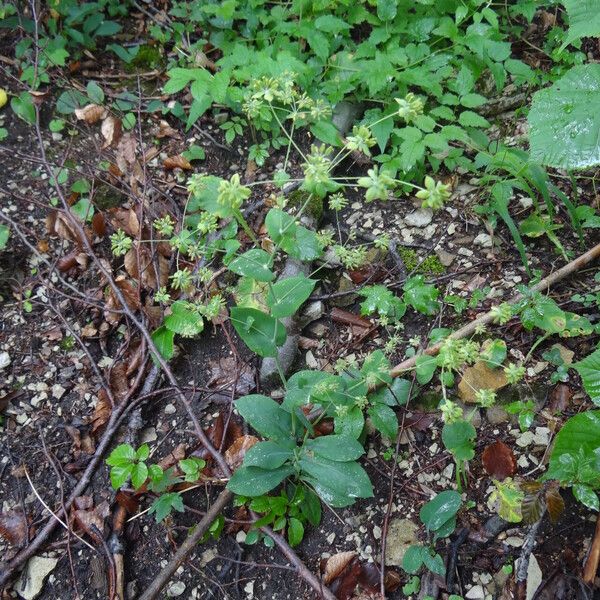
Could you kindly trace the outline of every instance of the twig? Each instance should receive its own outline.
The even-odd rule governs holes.
[[[165,567],[161,571],[148,587],[138,600],[153,600],[158,597],[162,589],[167,583],[179,567],[186,559],[200,541],[210,526],[213,522],[229,503],[233,495],[226,487],[219,495],[204,517],[194,528]]]
[[[600,559],[600,518],[597,518],[595,532],[589,554],[585,563],[583,575],[583,582],[590,585],[594,582]]]
[[[523,545],[518,563],[515,577],[516,587],[515,600],[526,600],[527,594],[527,575],[531,554],[536,543],[536,536],[541,524],[546,511],[545,508],[539,519],[530,528],[528,532]]]
[[[572,274],[576,272],[589,263],[600,256],[600,244],[598,244],[588,251],[540,281],[540,282],[530,288],[534,291],[541,291],[547,289]],[[492,322],[494,317],[492,310],[491,310],[448,336],[452,339],[460,339],[472,334],[482,325],[486,325]],[[396,377],[409,370],[415,367],[417,355],[400,363],[393,368],[391,372],[391,377]],[[439,343],[427,348],[423,353],[427,355],[434,356],[438,354],[443,343]],[[517,294],[508,304],[514,304],[523,298],[522,294]]]

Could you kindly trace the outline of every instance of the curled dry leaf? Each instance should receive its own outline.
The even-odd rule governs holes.
[[[559,383],[554,388],[550,394],[548,409],[552,414],[559,414],[564,412],[569,406],[573,393],[572,389],[567,384]]]
[[[168,137],[172,138],[179,139],[181,136],[177,130],[170,126],[170,124],[165,120],[160,120],[158,130],[156,133],[156,138],[163,138]]]
[[[11,510],[0,514],[0,535],[12,545],[18,547],[23,546],[27,541],[29,524],[26,515],[20,510]]]
[[[131,172],[133,166],[136,162],[136,155],[137,143],[135,137],[130,133],[125,133],[118,143],[116,153],[116,162],[119,169],[122,173],[127,173]]]
[[[89,104],[82,108],[75,109],[74,113],[77,119],[85,121],[89,125],[95,124],[97,122],[106,117],[107,112],[105,108],[99,105],[93,104]]]
[[[259,441],[255,436],[249,435],[243,435],[235,440],[231,446],[225,451],[225,459],[230,468],[233,470],[237,469],[243,462],[246,452]]]
[[[122,293],[129,309],[133,311],[139,310],[141,306],[138,290],[125,276],[121,275],[115,278],[115,283]],[[112,325],[116,325],[120,320],[122,315],[116,311],[123,308],[119,300],[111,288],[109,288],[107,300],[105,306],[104,314],[106,321]]]
[[[82,530],[91,537],[94,541],[101,541],[100,537],[104,531],[104,522],[106,518],[110,513],[110,508],[108,502],[104,501],[95,507],[87,509],[78,509],[73,512],[73,522]]]
[[[482,460],[484,468],[489,475],[494,478],[501,481],[513,475],[516,471],[517,463],[513,451],[505,444],[501,441],[496,441],[485,448],[482,456]]]
[[[103,213],[99,212],[95,212],[92,218],[92,230],[97,236],[101,238],[105,236],[106,232],[106,226],[105,219]]]
[[[46,228],[49,234],[56,235],[62,239],[76,243],[79,247],[83,247],[83,241],[73,223],[62,211],[54,211],[46,217]]]
[[[351,551],[344,552],[341,552],[321,561],[321,568],[323,584],[328,585],[341,574],[355,556],[357,552]]]
[[[123,361],[116,362],[111,368],[108,379],[112,393],[117,403],[124,399],[129,391],[129,384],[126,373],[127,371],[126,367]]]
[[[164,160],[163,165],[165,169],[172,169],[179,168],[183,170],[192,170],[192,166],[190,162],[181,155],[177,155],[168,157]]]
[[[101,389],[98,394],[98,400],[93,414],[90,420],[90,423],[92,427],[92,433],[96,433],[100,429],[107,423],[110,417],[112,410],[111,404],[108,396],[105,390]]]
[[[546,495],[545,497],[547,510],[552,524],[556,524],[565,509],[565,503],[560,493],[559,485],[553,483],[546,491]]]
[[[105,149],[109,147],[115,147],[119,142],[122,136],[122,125],[121,120],[109,114],[103,121],[101,127],[101,133],[104,139],[102,149]]]

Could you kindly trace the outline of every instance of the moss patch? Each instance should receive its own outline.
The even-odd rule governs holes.
[[[315,195],[310,196],[308,193],[302,190],[294,190],[286,197],[289,208],[299,210],[307,203],[304,213],[315,220],[317,223],[321,220],[323,213],[323,200]]]
[[[399,247],[398,252],[408,271],[426,275],[439,275],[444,273],[446,269],[435,254],[429,256],[420,264],[420,259],[416,251],[409,248]]]
[[[140,47],[136,56],[130,63],[124,66],[126,72],[131,72],[151,70],[161,67],[164,63],[163,57],[158,46],[154,46],[147,44],[140,46]]]

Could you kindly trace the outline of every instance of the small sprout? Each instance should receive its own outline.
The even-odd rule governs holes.
[[[374,247],[379,250],[388,250],[391,242],[390,238],[388,234],[384,234],[374,240]]]
[[[363,246],[358,246],[351,249],[341,245],[335,245],[333,248],[336,255],[345,268],[349,270],[354,270],[364,265],[367,259],[367,249]]]
[[[162,218],[154,220],[154,227],[158,233],[166,237],[171,237],[174,231],[174,227],[175,223],[170,215],[166,215]]]
[[[514,363],[511,363],[504,368],[504,372],[508,382],[511,384],[515,384],[519,382],[524,376],[526,371],[524,365],[518,365]]]
[[[162,304],[167,304],[170,302],[171,298],[166,289],[167,288],[163,286],[158,289],[156,293],[155,291],[154,298],[155,302]]]
[[[124,255],[131,249],[132,245],[132,239],[128,237],[122,229],[119,229],[118,231],[110,236],[111,244],[111,249],[114,256],[120,256]]]
[[[450,185],[444,184],[440,181],[436,182],[432,177],[426,175],[424,184],[425,188],[420,190],[416,193],[416,197],[422,200],[422,206],[425,208],[430,208],[434,210],[440,209],[444,204],[445,201],[449,199],[451,194]]]
[[[340,193],[336,193],[329,197],[329,206],[332,210],[339,211],[345,208],[348,204],[348,200],[344,195]]]
[[[188,288],[192,285],[192,275],[191,271],[187,268],[176,271],[170,278],[172,281],[171,285],[175,289],[180,290],[184,290]]]
[[[367,171],[367,176],[359,178],[357,182],[359,186],[367,188],[365,198],[368,203],[378,199],[382,200],[386,200],[390,191],[392,190],[395,185],[395,180],[385,171],[379,172],[378,166]]]
[[[510,304],[506,303],[503,303],[498,306],[493,307],[490,312],[493,318],[493,323],[503,325],[507,323],[512,318],[513,314],[513,310]]]

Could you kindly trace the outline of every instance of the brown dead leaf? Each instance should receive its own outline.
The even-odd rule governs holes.
[[[137,143],[135,138],[130,132],[123,135],[118,143],[116,153],[116,162],[119,169],[122,173],[130,173],[134,164],[136,163],[136,155]]]
[[[119,142],[123,133],[123,129],[121,125],[121,119],[109,115],[102,121],[102,125],[100,128],[100,132],[105,141],[102,145],[102,150],[106,150],[108,148],[115,147]]]
[[[501,481],[513,475],[516,471],[517,463],[513,451],[503,442],[498,440],[485,448],[482,457],[483,466],[487,473],[492,477]]]
[[[135,211],[133,208],[114,208],[110,211],[109,218],[114,229],[121,229],[128,235],[135,238],[138,236],[140,228],[139,220]]]
[[[192,170],[192,166],[190,162],[181,155],[177,155],[175,156],[171,156],[166,158],[163,163],[164,168],[169,170],[178,168],[184,170]]]
[[[46,219],[46,226],[48,233],[56,235],[62,239],[76,243],[79,247],[83,247],[83,241],[73,223],[62,211],[53,211]]]
[[[124,257],[124,263],[126,271],[132,278],[140,283],[143,288],[157,289],[162,286],[166,286],[168,282],[169,270],[169,263],[167,259],[160,254],[156,254],[155,258],[156,262],[156,268],[153,262],[150,248],[146,245],[138,245],[137,241]],[[158,282],[157,279],[157,269],[158,271]]]
[[[88,510],[82,509],[78,509],[73,512],[73,522],[79,527],[95,541],[99,541],[99,537],[104,533],[104,522],[106,518],[110,513],[110,508],[108,502],[104,501],[95,507]]]
[[[548,409],[552,414],[561,414],[567,409],[573,396],[573,392],[569,385],[562,383],[558,383],[553,389],[550,394]]]
[[[365,329],[370,328],[372,325],[371,321],[365,318],[343,309],[335,307],[331,311],[330,316],[333,321],[340,324],[356,326]]]
[[[98,400],[93,415],[90,420],[92,433],[96,433],[100,429],[108,422],[112,411],[111,403],[105,390],[101,389],[98,394]]]
[[[126,397],[129,391],[129,384],[126,373],[127,369],[125,363],[121,361],[116,363],[111,367],[108,379],[116,404],[118,403]]]
[[[141,306],[137,287],[123,275],[121,275],[115,278],[115,283],[121,292],[129,309],[133,311],[139,310]],[[115,326],[120,320],[122,315],[116,311],[123,309],[120,301],[112,289],[109,287],[107,300],[105,305],[104,316],[107,322]]]
[[[546,507],[552,523],[556,524],[565,509],[565,502],[561,495],[558,485],[553,485],[546,490]]]
[[[166,137],[178,139],[182,137],[177,130],[170,126],[170,124],[165,120],[160,120],[158,130],[156,133],[156,137],[160,139]]]
[[[63,334],[61,328],[58,326],[54,326],[44,332],[44,336],[47,340],[52,341],[59,341],[63,339]]]
[[[332,581],[338,577],[356,555],[356,551],[347,551],[345,552],[341,552],[321,561],[321,568],[323,583],[328,586]]]
[[[95,212],[92,218],[92,229],[97,236],[101,238],[105,236],[106,232],[106,226],[105,219],[103,213],[99,212]]]
[[[29,524],[26,515],[20,510],[17,509],[6,512],[0,514],[0,535],[13,546],[20,547],[24,545],[27,541]]]
[[[42,239],[37,242],[37,247],[40,253],[44,254],[48,252],[49,250],[49,244],[47,240],[43,239]]]
[[[95,124],[97,122],[106,117],[107,112],[105,108],[99,105],[93,104],[89,104],[82,108],[75,109],[74,113],[77,119],[85,121],[89,125]]]
[[[250,366],[246,363],[241,363],[233,357],[225,357],[217,360],[209,359],[209,365],[211,373],[207,386],[212,389],[218,390],[217,398],[210,398],[217,401],[223,396],[228,400],[231,398],[231,390],[235,384],[236,397],[244,396],[250,393],[255,387],[254,374]]]
[[[255,436],[249,435],[243,435],[235,440],[231,446],[226,450],[224,455],[227,463],[232,470],[237,469],[242,463],[247,451],[259,441]]]

